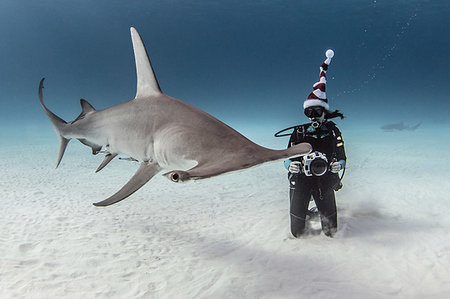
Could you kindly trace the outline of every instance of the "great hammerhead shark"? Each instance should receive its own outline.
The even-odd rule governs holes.
[[[57,168],[60,163],[67,145],[71,139],[75,139],[92,148],[93,155],[104,151],[106,155],[97,172],[107,165],[117,154],[126,155],[140,162],[140,167],[132,178],[117,193],[102,201],[93,204],[97,206],[107,206],[125,199],[140,188],[159,172],[164,169],[169,170],[164,175],[174,182],[202,179],[233,171],[244,169],[266,162],[291,158],[307,154],[312,150],[310,144],[304,143],[282,150],[273,150],[257,145],[227,125],[203,111],[189,104],[162,93],[140,35],[135,28],[130,28],[135,57],[137,77],[137,91],[135,99],[101,110],[97,110],[85,100],[81,99],[82,112],[74,121],[66,122],[48,109],[43,102],[43,78],[39,85],[39,97],[41,105],[52,123],[60,141]]]

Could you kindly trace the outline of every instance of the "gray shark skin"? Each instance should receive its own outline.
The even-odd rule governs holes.
[[[136,191],[162,170],[168,171],[164,175],[174,182],[182,182],[207,178],[233,171],[245,169],[265,162],[281,160],[304,155],[311,151],[310,144],[305,143],[283,150],[273,150],[257,145],[230,127],[203,111],[191,105],[162,93],[154,73],[144,45],[136,29],[131,28],[131,33],[136,63],[137,81],[137,91],[135,99],[101,110],[97,110],[85,100],[81,100],[82,112],[73,122],[67,122],[58,117],[45,106],[42,92],[44,78],[39,85],[39,99],[44,110],[53,125],[60,142],[57,167],[60,163],[67,145],[71,139],[75,139],[92,148],[92,154],[98,154],[104,147],[105,158],[98,168],[97,173],[118,155],[125,155],[140,162],[140,167],[133,177],[115,194],[103,201],[93,204],[97,206],[107,206],[125,199]]]
[[[387,124],[380,127],[383,131],[387,132],[400,131],[414,131],[422,124],[420,123],[419,123],[413,126],[407,125],[406,125],[402,122],[399,123]]]

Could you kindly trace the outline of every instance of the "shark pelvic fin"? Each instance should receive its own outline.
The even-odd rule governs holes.
[[[132,194],[140,188],[152,178],[156,174],[161,170],[160,166],[155,162],[151,163],[147,162],[142,162],[140,167],[133,177],[129,181],[129,182],[122,187],[119,191],[107,199],[100,202],[94,203],[95,206],[107,206],[118,202],[126,198]]]
[[[117,154],[113,154],[110,153],[106,154],[106,155],[104,159],[98,168],[97,167],[96,173],[103,169],[109,162],[117,156]]]
[[[83,144],[87,146],[91,147],[92,151],[92,154],[95,155],[99,153],[101,151],[102,147],[101,145],[98,145],[94,143],[90,142],[86,139],[80,138],[77,139]]]
[[[136,98],[142,98],[157,95],[162,93],[158,82],[153,70],[151,63],[144,45],[141,38],[139,34],[135,28],[132,27],[130,28],[133,46],[135,58],[137,78],[137,89]]]

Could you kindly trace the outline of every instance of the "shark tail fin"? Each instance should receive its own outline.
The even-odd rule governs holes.
[[[62,132],[64,128],[68,125],[67,122],[62,119],[48,109],[45,105],[43,101],[43,96],[42,89],[44,88],[43,83],[45,79],[46,78],[42,78],[39,85],[39,96],[40,102],[44,110],[51,122],[59,139],[59,150],[57,163],[56,168],[58,167],[64,154],[66,147],[70,140],[70,138],[66,138],[64,137]]]
[[[58,167],[61,161],[68,143],[69,143],[70,139],[64,138],[64,137],[60,135],[59,138],[60,139],[59,148],[58,158],[56,168]]]

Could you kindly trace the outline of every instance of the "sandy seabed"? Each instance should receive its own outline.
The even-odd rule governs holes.
[[[131,177],[138,167],[137,163],[115,160],[98,174],[93,173],[103,158],[90,155],[89,149],[74,142],[70,144],[60,168],[54,169],[57,147],[56,142],[41,142],[25,145],[6,144],[0,148],[0,298],[450,298],[450,207],[449,138],[432,138],[425,132],[399,132],[364,135],[355,132],[345,135],[349,161],[343,189],[337,193],[339,230],[335,238],[331,239],[322,234],[295,239],[290,236],[288,210],[288,181],[282,163],[274,163],[201,181],[176,184],[159,175],[128,199],[107,208],[94,207],[91,203],[102,200],[115,192]]]

